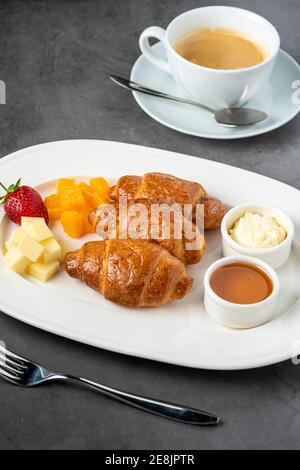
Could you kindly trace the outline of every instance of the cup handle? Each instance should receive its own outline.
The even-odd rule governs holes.
[[[167,60],[160,57],[157,54],[150,45],[149,40],[150,37],[153,37],[159,40],[164,44],[165,40],[166,31],[160,27],[152,26],[145,29],[141,35],[139,41],[139,45],[142,52],[148,60],[166,72],[171,74],[171,70],[169,64]]]

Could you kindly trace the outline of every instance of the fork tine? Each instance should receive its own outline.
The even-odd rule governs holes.
[[[17,362],[20,361],[22,363],[21,365],[28,361],[26,359],[19,356],[9,351],[4,347],[0,345],[0,351],[1,351],[7,356],[14,359],[16,363]]]
[[[3,369],[8,371],[6,372],[12,372],[16,374],[24,374],[25,372],[25,371],[15,368],[17,367],[12,367],[12,366],[4,362],[3,362],[0,357],[0,368],[5,368]]]
[[[21,378],[13,375],[9,373],[2,369],[2,367],[0,367],[0,376],[2,376],[4,378],[12,381],[15,382],[21,381]]]
[[[5,354],[0,351],[0,363],[1,365],[1,361],[5,361],[4,362],[12,365],[19,368],[23,369],[27,369],[27,366],[23,365],[12,360],[8,358]]]

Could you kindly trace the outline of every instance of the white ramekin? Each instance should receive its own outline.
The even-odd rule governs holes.
[[[221,225],[222,241],[222,248],[224,256],[229,256],[239,254],[258,258],[264,261],[275,269],[280,267],[287,261],[290,256],[293,238],[294,238],[294,226],[292,221],[289,216],[288,216],[280,210],[276,208],[259,204],[244,204],[235,207],[225,214]],[[270,215],[274,217],[280,225],[284,227],[287,233],[286,239],[281,243],[275,247],[267,248],[260,248],[256,249],[252,248],[247,248],[234,241],[229,234],[229,230],[233,227],[236,221],[248,211],[261,214],[262,215]]]
[[[236,329],[246,329],[255,327],[265,323],[275,314],[277,300],[280,289],[280,285],[278,277],[273,268],[266,263],[256,258],[245,256],[238,255],[223,258],[213,263],[208,269],[205,274],[204,281],[204,305],[209,315],[219,322],[228,327]],[[273,290],[269,297],[260,302],[252,304],[238,304],[227,301],[217,295],[212,288],[210,282],[211,277],[214,271],[220,267],[232,263],[245,263],[259,267],[269,276],[273,284]]]

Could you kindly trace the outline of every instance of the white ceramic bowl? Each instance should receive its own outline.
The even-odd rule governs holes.
[[[236,329],[249,329],[266,323],[275,313],[277,300],[280,289],[280,285],[278,277],[275,271],[266,263],[256,258],[238,255],[223,258],[212,264],[205,273],[204,282],[204,305],[209,315],[219,322],[228,327]],[[222,266],[237,262],[251,264],[260,268],[269,276],[273,284],[273,290],[269,297],[260,302],[252,304],[238,304],[227,301],[217,295],[212,288],[210,282],[211,277],[215,270]]]
[[[235,207],[225,214],[221,226],[223,256],[229,256],[239,254],[258,258],[266,262],[272,267],[276,269],[283,265],[288,259],[290,256],[293,238],[294,238],[294,226],[291,218],[278,209],[268,206],[257,204],[244,204]],[[232,239],[228,232],[230,230],[238,219],[244,215],[248,211],[264,215],[270,215],[274,217],[280,225],[284,227],[287,233],[287,236],[285,240],[277,246],[269,248],[259,248],[257,249],[244,247]]]

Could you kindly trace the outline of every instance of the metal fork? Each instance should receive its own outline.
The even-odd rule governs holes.
[[[15,385],[26,387],[32,387],[51,382],[69,382],[82,385],[97,391],[104,395],[144,411],[170,419],[184,423],[202,426],[210,426],[219,424],[220,420],[218,417],[206,412],[179,405],[152,399],[136,395],[122,391],[75,376],[59,373],[52,372],[20,356],[8,351],[5,347],[0,344],[0,377]]]

